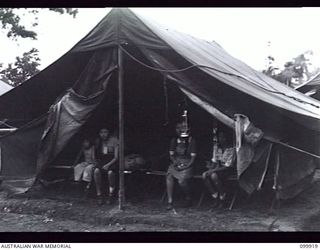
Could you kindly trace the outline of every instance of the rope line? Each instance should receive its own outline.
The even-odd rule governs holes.
[[[294,100],[301,103],[308,104],[317,108],[320,108],[320,106],[317,105],[313,103],[308,102],[296,97],[288,95],[282,92],[271,90],[256,84],[256,83],[245,77],[235,74],[223,71],[209,66],[198,64],[194,64],[190,66],[184,68],[178,69],[163,69],[151,66],[146,64],[135,57],[126,50],[120,45],[120,49],[133,60],[140,64],[141,65],[152,70],[169,73],[176,73],[186,71],[188,70],[196,67],[201,68],[205,68],[213,70],[220,73],[235,77],[240,78],[254,84],[254,86],[256,86],[268,92],[285,96]]]
[[[8,127],[9,128],[17,128],[13,126],[12,126],[5,122],[5,120],[1,121],[0,119],[0,124],[2,124]]]

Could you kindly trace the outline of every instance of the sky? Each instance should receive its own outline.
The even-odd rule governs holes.
[[[310,59],[314,67],[320,67],[320,37],[317,32],[320,21],[320,8],[131,8],[132,10],[165,26],[210,41],[216,41],[233,56],[243,61],[256,70],[266,69],[266,57],[271,54],[276,60],[276,64],[280,67],[287,61],[308,50],[313,50],[313,55]],[[80,9],[76,19],[68,15],[62,15],[46,10],[40,11],[39,18],[39,24],[35,29],[38,34],[38,40],[19,39],[16,43],[6,37],[4,32],[0,31],[0,63],[6,63],[13,62],[15,57],[34,47],[40,51],[41,69],[46,67],[64,54],[93,28],[110,10],[110,8],[95,8],[87,9]],[[34,16],[22,16],[27,28],[32,21]]]

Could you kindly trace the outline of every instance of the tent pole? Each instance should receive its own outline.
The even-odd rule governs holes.
[[[118,114],[119,116],[119,210],[122,210],[125,201],[124,172],[124,113],[123,82],[123,55],[119,44],[118,49],[118,88],[119,100],[118,98],[119,110]]]

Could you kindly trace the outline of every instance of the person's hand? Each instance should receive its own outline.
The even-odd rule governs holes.
[[[102,169],[106,171],[108,171],[110,166],[111,165],[107,164],[103,166]]]

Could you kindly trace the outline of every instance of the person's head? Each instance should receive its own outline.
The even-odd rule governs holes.
[[[182,122],[180,122],[176,124],[176,132],[178,136],[188,136],[190,133],[189,128]]]
[[[218,141],[221,146],[225,147],[230,146],[231,143],[232,145],[232,141],[229,135],[229,138],[228,135],[224,132],[220,131],[218,134]]]
[[[226,143],[227,142],[225,134],[223,132],[219,132],[218,135],[218,140],[220,144],[224,146]]]
[[[90,148],[91,144],[90,140],[86,138],[86,139],[83,140],[82,144],[83,148],[87,149]]]
[[[99,135],[102,140],[107,140],[110,132],[109,131],[107,128],[102,128],[101,130],[100,128]]]

